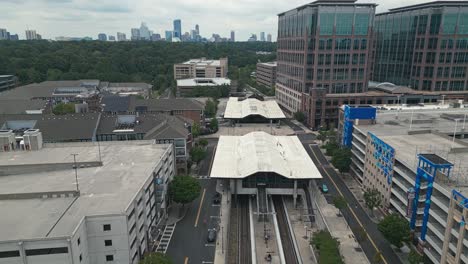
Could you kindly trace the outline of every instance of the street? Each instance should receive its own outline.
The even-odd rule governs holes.
[[[383,263],[390,264],[401,263],[401,261],[392,249],[390,245],[377,228],[377,224],[372,221],[351,192],[346,186],[340,175],[333,169],[324,156],[317,145],[310,145],[307,143],[303,143],[305,149],[321,173],[322,174],[324,183],[328,186],[329,192],[327,199],[330,204],[333,196],[342,195],[347,201],[349,206],[341,211],[350,226],[354,231],[363,226],[369,238],[359,243],[370,261],[374,260],[375,255],[379,251],[381,252]]]

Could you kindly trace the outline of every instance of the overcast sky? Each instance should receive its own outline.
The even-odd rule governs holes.
[[[236,32],[236,40],[246,40],[252,32],[258,34],[262,31],[273,34],[273,39],[276,39],[277,24],[277,14],[310,2],[302,0],[0,0],[1,9],[0,14],[0,28],[5,28],[12,33],[18,33],[21,39],[25,39],[25,28],[34,29],[45,38],[54,39],[58,36],[77,37],[89,36],[95,39],[100,32],[115,36],[117,32],[123,32],[130,36],[130,28],[140,26],[141,22],[146,22],[151,30],[164,36],[164,30],[172,30],[172,21],[177,18],[182,19],[182,31],[187,32],[199,23],[201,35],[209,38],[213,32],[228,37],[232,29]],[[382,12],[391,8],[430,1],[416,0],[381,0],[369,1],[359,0],[359,2],[374,2],[378,4],[377,12]]]

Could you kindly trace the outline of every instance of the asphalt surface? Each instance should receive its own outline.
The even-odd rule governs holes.
[[[214,228],[218,227],[219,205],[213,205],[213,198],[216,192],[216,180],[206,179],[199,179],[202,189],[202,193],[199,198],[189,205],[189,208],[184,218],[178,222],[166,253],[170,256],[174,263],[213,263],[214,259],[216,242],[210,244],[207,240],[208,229]],[[209,144],[207,150],[208,154],[206,159],[200,165],[199,174],[204,176],[209,174],[212,159],[217,140],[209,139]]]
[[[342,215],[344,216],[352,230],[358,230],[359,227],[363,226],[368,235],[368,238],[360,243],[361,246],[364,252],[370,261],[373,261],[378,249],[384,258],[383,263],[390,264],[402,263],[391,247],[389,242],[385,239],[378,229],[376,224],[372,221],[343,181],[338,173],[333,169],[324,156],[317,145],[310,145],[307,143],[303,143],[304,147],[311,158],[323,176],[323,181],[327,186],[329,190],[329,194],[325,196],[330,204],[334,196],[342,194],[350,206],[342,210]]]

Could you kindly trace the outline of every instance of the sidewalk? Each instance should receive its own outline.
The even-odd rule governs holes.
[[[230,201],[231,194],[227,189],[227,187],[222,184],[221,185],[222,181],[218,180],[217,182],[216,191],[222,195],[220,206],[221,206],[220,211],[220,219],[219,230],[217,236],[215,253],[214,262],[216,264],[224,264],[226,260],[227,253],[228,237],[228,230],[230,215],[230,210],[231,206]]]

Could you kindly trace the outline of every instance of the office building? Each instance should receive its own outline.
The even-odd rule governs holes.
[[[337,119],[337,109],[333,114],[323,110],[331,101],[325,97],[329,94],[346,98],[346,94],[367,92],[368,83],[371,66],[372,42],[372,28],[376,4],[357,3],[353,0],[343,0],[341,1],[316,1],[286,12],[279,14],[278,36],[276,97],[281,106],[291,115],[298,111],[303,111],[307,118],[308,125],[314,128],[327,125]],[[304,17],[308,19],[298,19]],[[307,37],[307,41],[303,40]]]
[[[140,36],[139,34],[141,40],[151,40],[152,32],[151,33],[145,22],[142,22],[139,31]]]
[[[264,41],[262,42],[266,41],[265,36],[265,32],[260,32],[260,41]]]
[[[351,148],[352,158],[351,173],[361,185],[363,190],[374,187],[382,194],[382,208],[389,213],[397,213],[408,220],[410,226],[414,233],[415,240],[419,241],[419,250],[424,253],[432,263],[468,263],[468,233],[464,224],[468,211],[468,175],[467,158],[468,134],[465,129],[467,110],[459,109],[449,109],[442,105],[433,107],[418,107],[404,108],[399,111],[381,111],[376,115],[376,110],[365,107],[353,107],[345,106],[340,109],[341,121],[339,128],[342,143]]]
[[[177,38],[181,39],[182,35],[181,19],[177,19],[173,21],[173,37],[175,38]]]
[[[142,39],[140,37],[140,29],[136,28],[132,28],[131,31],[131,40],[133,41]]]
[[[196,33],[199,37],[200,33],[200,29],[198,24],[196,24],[195,29],[196,31]]]
[[[248,40],[249,42],[253,42],[257,41],[257,35],[255,34],[251,34],[251,36]]]
[[[272,35],[269,33],[267,36],[267,40],[268,42],[272,42]]]
[[[125,33],[117,32],[117,41],[126,41],[126,35]]]
[[[269,62],[265,63],[257,63],[256,68],[256,83],[260,85],[263,85],[271,88],[275,86],[276,80],[276,73],[277,63],[275,62]]]
[[[10,40],[15,41],[19,40],[19,38],[18,34],[10,34]]]
[[[230,36],[230,40],[231,42],[235,42],[235,31],[231,30]]]
[[[7,30],[2,28],[0,28],[0,40],[9,40],[9,34]]]
[[[98,35],[98,40],[101,41],[107,41],[107,35],[105,33],[101,33],[99,34]]]
[[[12,75],[0,75],[0,92],[3,91],[15,88],[16,87],[18,83],[18,79],[16,76]]]
[[[209,60],[205,58],[201,58],[199,59],[192,59],[188,61],[174,65],[174,77],[177,81],[179,79],[198,78],[226,78],[228,69],[228,58],[222,58],[218,60]]]
[[[173,32],[171,31],[165,31],[165,40],[170,42],[171,41],[172,41]]]
[[[108,40],[111,41],[116,41],[116,40],[115,36],[109,35]]]
[[[38,40],[42,39],[41,35],[39,34],[37,34],[36,30],[26,30],[25,32],[26,36],[26,40]]]
[[[156,34],[152,34],[151,39],[151,41],[160,41],[161,39],[161,35],[157,33]]]
[[[98,145],[94,142],[50,144],[42,144],[40,130],[27,130],[24,135],[24,144],[8,144],[9,150],[0,153],[0,167],[4,174],[1,178],[0,201],[3,212],[0,222],[0,254],[2,263],[59,263],[63,264],[82,263],[139,263],[146,252],[152,252],[153,241],[159,234],[159,222],[166,216],[167,200],[167,187],[175,174],[174,163],[174,152],[171,145],[159,145],[152,141],[134,141],[102,142]],[[14,140],[13,131],[1,131],[1,139]]]
[[[375,15],[375,32],[376,44],[375,63],[372,80],[408,86],[416,90],[427,91],[467,91],[468,47],[468,1],[438,1],[391,9],[387,12]]]

